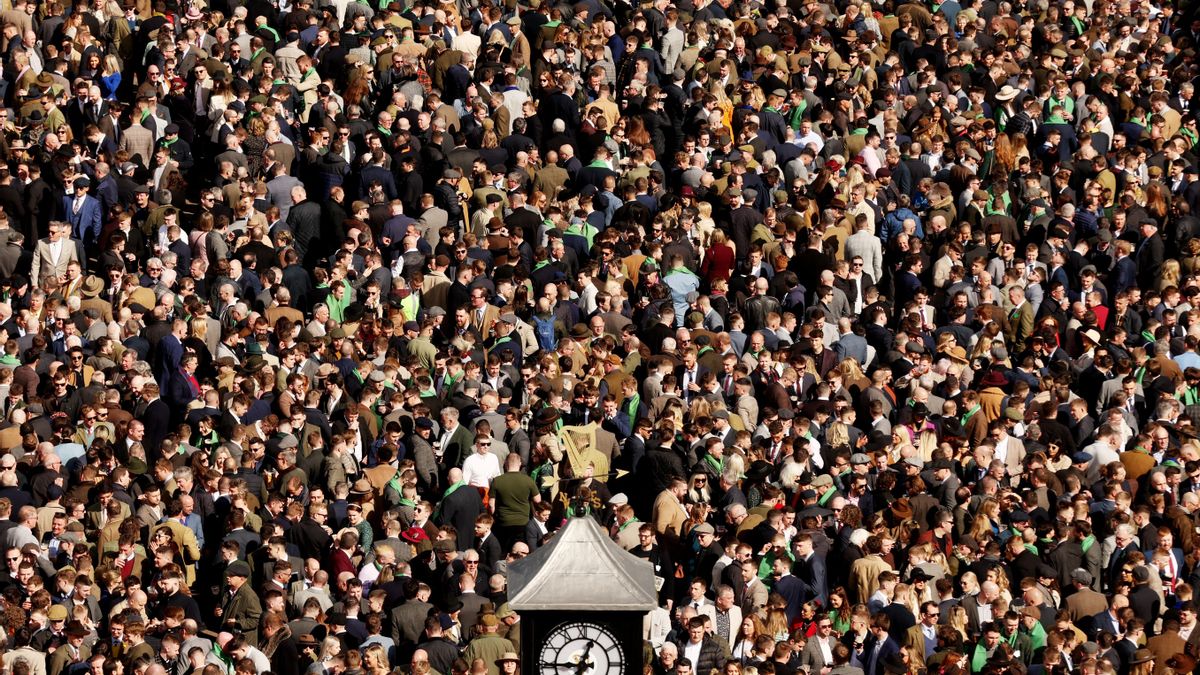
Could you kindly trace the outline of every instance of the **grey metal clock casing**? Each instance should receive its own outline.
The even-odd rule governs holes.
[[[642,625],[646,613],[657,605],[652,568],[649,563],[621,549],[592,518],[573,518],[544,546],[509,568],[509,605],[520,614],[523,673],[547,675],[641,675],[643,663]]]

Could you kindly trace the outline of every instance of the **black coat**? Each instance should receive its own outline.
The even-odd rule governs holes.
[[[293,233],[297,251],[306,265],[320,249],[321,215],[321,207],[316,201],[308,200],[292,206],[288,213],[287,224]]]
[[[145,429],[145,435],[143,441],[143,446],[147,457],[157,456],[161,443],[168,433],[169,421],[171,417],[169,406],[161,399],[157,399],[148,405],[141,418]]]
[[[439,524],[454,526],[458,534],[458,546],[460,550],[465,550],[473,538],[475,519],[483,510],[482,498],[478,490],[468,485],[463,485],[444,498],[438,506],[436,519]]]
[[[270,658],[271,668],[276,675],[300,675],[300,663],[296,637],[292,636],[281,641]]]
[[[310,558],[324,559],[325,555],[329,550],[331,542],[330,535],[313,519],[306,517],[289,529],[286,537],[288,542],[295,545],[303,557]]]
[[[1161,612],[1161,603],[1157,594],[1146,584],[1140,584],[1129,594],[1129,605],[1136,617],[1145,621],[1145,630],[1148,636],[1154,636],[1154,625]]]

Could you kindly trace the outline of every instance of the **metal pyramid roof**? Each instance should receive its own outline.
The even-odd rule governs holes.
[[[509,567],[509,604],[517,611],[534,610],[645,611],[657,605],[653,568],[650,563],[621,549],[592,517],[577,517],[572,519],[545,545]]]

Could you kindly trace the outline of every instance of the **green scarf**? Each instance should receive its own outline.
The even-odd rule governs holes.
[[[789,116],[789,126],[795,130],[798,130],[803,119],[804,113],[807,107],[807,101],[803,99],[797,106],[793,107]]]
[[[448,497],[458,489],[466,485],[465,481],[461,480],[451,485],[444,491],[442,499],[439,502],[435,510],[434,519],[436,520],[440,520],[441,511],[447,497]]]
[[[607,163],[602,159],[596,159],[589,163],[587,167],[594,168],[609,168]]]
[[[571,222],[566,229],[566,234],[573,234],[585,238],[589,251],[592,247],[594,238],[598,231],[595,227],[586,222],[580,223]]]
[[[979,412],[981,409],[981,404],[977,404],[969,410],[961,417],[960,422],[964,427],[969,419]]]
[[[824,507],[832,498],[837,493],[837,489],[831,489],[822,495],[818,500],[818,505]]]
[[[543,488],[547,487],[542,484],[541,478],[548,475],[552,477],[553,471],[553,465],[548,461],[539,466],[533,467],[530,474],[535,483],[539,492],[541,492]]]
[[[632,423],[637,420],[637,411],[640,406],[640,395],[636,393],[626,400],[624,408]]]
[[[971,672],[976,673],[982,671],[986,665],[988,657],[986,648],[981,643],[977,643],[971,659]]]
[[[262,54],[265,48],[257,48],[253,53],[250,60],[252,62],[261,54]]]
[[[1081,541],[1081,547],[1084,553],[1086,554],[1092,546],[1096,543],[1096,539],[1094,535],[1089,535]]]
[[[402,495],[402,485],[400,481],[401,472],[398,468],[393,477],[388,482],[386,487],[395,490],[398,495]],[[401,496],[399,499],[399,503],[409,506],[415,506],[415,503],[410,500],[406,500]],[[404,504],[405,500],[409,503]]]
[[[465,481],[460,480],[450,486],[444,491],[443,495],[442,500],[444,500],[460,488],[466,485]]]
[[[221,662],[225,664],[231,669],[233,668],[233,659],[222,650],[220,646],[214,643],[211,651],[216,655]]]
[[[693,271],[685,267],[678,267],[672,269],[666,273],[663,277],[664,279],[674,274],[686,274],[695,277],[697,276]]]
[[[534,273],[545,267],[551,264],[549,260],[543,260],[536,263],[533,269]]]
[[[1045,646],[1047,638],[1046,632],[1040,621],[1035,623],[1032,630],[1024,633],[1030,637],[1032,645],[1032,648],[1035,652]]]
[[[706,454],[704,458],[704,463],[711,467],[719,475],[723,472],[723,461],[710,454]]]

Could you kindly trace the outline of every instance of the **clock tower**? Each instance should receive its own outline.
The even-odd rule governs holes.
[[[509,605],[520,614],[522,675],[641,675],[643,664],[643,617],[658,604],[652,565],[621,549],[591,517],[578,517],[570,519],[547,544],[509,567]]]

